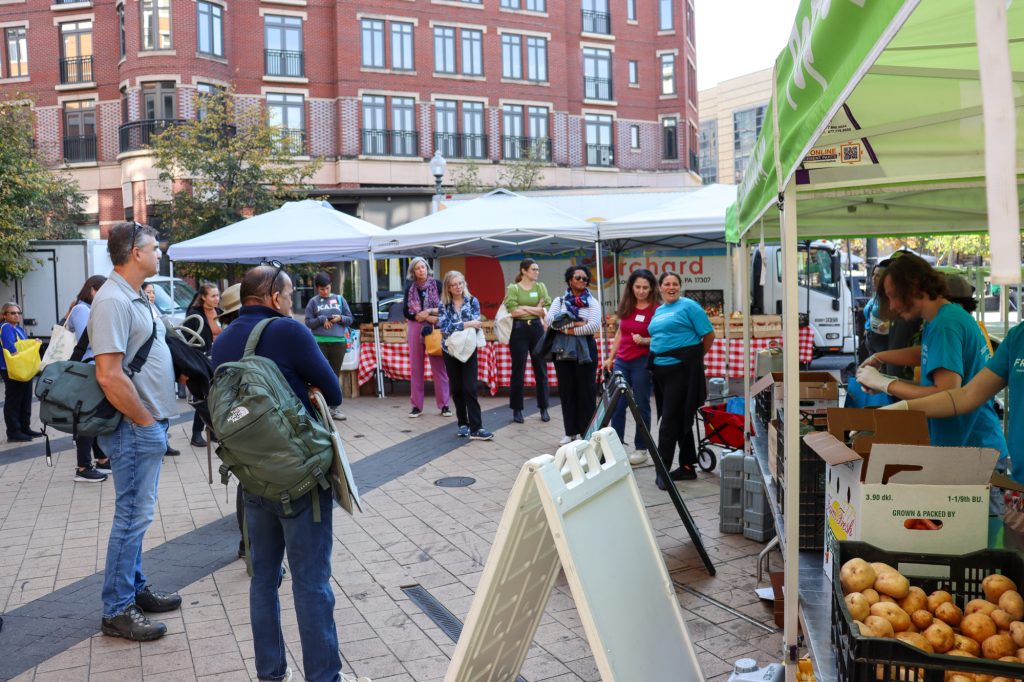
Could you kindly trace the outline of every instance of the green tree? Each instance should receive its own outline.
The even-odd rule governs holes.
[[[62,173],[48,170],[43,164],[33,143],[32,109],[27,101],[16,97],[0,104],[0,169],[0,281],[22,278],[33,266],[32,259],[24,254],[31,239],[79,237],[78,225],[83,219],[82,209],[86,198],[79,192],[77,182]]]
[[[453,171],[451,175],[451,185],[452,191],[456,194],[469,194],[481,192],[485,189],[483,182],[480,176],[480,169],[478,165],[475,161],[471,160]]]
[[[294,133],[286,134],[268,123],[261,109],[236,111],[232,92],[226,90],[210,94],[197,94],[196,108],[203,113],[201,119],[173,125],[153,138],[151,147],[156,157],[155,166],[161,170],[160,180],[172,186],[172,199],[160,208],[163,228],[172,242],[182,241],[279,207],[285,201],[306,198],[310,179],[321,166],[320,160],[302,161],[294,158],[305,153],[303,139]],[[214,275],[210,267],[192,266],[185,269],[200,275]]]
[[[534,144],[524,149],[521,159],[514,161],[506,161],[498,174],[498,186],[514,191],[524,191],[535,189],[544,178],[543,168],[546,164],[546,154],[540,142],[535,140]]]
[[[950,234],[927,237],[925,241],[927,249],[937,255],[939,264],[950,265],[956,265],[958,256],[987,256],[989,252],[989,242],[988,235],[982,234]]]

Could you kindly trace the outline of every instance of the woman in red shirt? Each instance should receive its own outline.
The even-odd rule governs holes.
[[[619,328],[614,337],[612,349],[604,364],[605,368],[621,372],[631,388],[639,410],[649,432],[651,422],[650,399],[652,387],[651,376],[648,366],[648,354],[651,337],[648,331],[648,326],[658,305],[659,297],[656,279],[652,272],[646,269],[637,269],[630,274],[618,309]],[[635,451],[629,455],[630,463],[635,466],[647,461],[647,443],[642,441],[639,429],[637,429],[634,438]],[[612,417],[611,424],[624,444],[626,402],[620,401]]]

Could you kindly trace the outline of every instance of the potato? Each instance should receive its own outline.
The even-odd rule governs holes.
[[[987,659],[994,660],[1011,655],[1017,650],[1009,634],[1002,632],[993,635],[983,640],[981,646],[982,656]]]
[[[999,604],[999,599],[1003,593],[1010,590],[1017,591],[1017,587],[1013,581],[1005,576],[997,574],[991,574],[984,579],[982,583],[982,588],[985,594],[985,598],[989,601],[995,604]]]
[[[873,562],[869,565],[875,570],[876,577],[884,573],[893,572],[898,572],[897,569],[885,563],[881,562]]]
[[[971,673],[955,672],[947,672],[945,678],[945,682],[976,682],[974,677]]]
[[[949,592],[941,590],[936,590],[929,595],[927,602],[928,602],[927,609],[934,614],[939,605],[947,602],[952,603],[952,596]]]
[[[879,601],[880,595],[872,588],[864,590],[860,593],[868,600],[869,604],[873,604]]]
[[[1017,649],[1017,656],[1024,661],[1024,647]]]
[[[886,595],[890,596],[896,600],[900,600],[906,597],[909,592],[909,582],[907,578],[896,571],[883,573],[875,578],[874,589],[882,595]]]
[[[870,605],[865,597],[860,592],[854,592],[845,596],[844,600],[852,618],[855,620],[863,621],[870,613]]]
[[[872,637],[876,636],[873,630],[864,623],[858,620],[854,620],[854,625],[856,626],[857,630],[861,636]]]
[[[958,633],[956,633],[954,637],[954,649],[950,652],[952,655],[952,651],[961,651],[976,657],[980,655],[981,652],[980,643],[968,636]]]
[[[915,586],[911,586],[906,596],[897,602],[900,607],[909,614],[913,614],[917,610],[925,609],[927,605],[927,595],[923,590]]]
[[[910,616],[897,605],[880,601],[869,608],[872,615],[883,617],[891,623],[895,632],[907,631],[911,623]]]
[[[998,607],[994,604],[985,599],[979,599],[970,600],[965,607],[964,614],[968,615],[972,613],[979,612],[983,613],[987,615]]]
[[[954,648],[955,638],[952,628],[947,624],[941,621],[936,621],[922,633],[936,653],[944,653]]]
[[[921,630],[927,629],[933,623],[933,615],[924,609],[919,609],[911,614],[911,620],[914,626]]]
[[[995,609],[988,615],[995,623],[999,631],[1008,631],[1013,620],[1007,612],[1002,609]]]
[[[998,604],[1000,609],[1007,612],[1010,616],[1012,621],[1018,621],[1024,618],[1024,598],[1015,590],[1006,590],[999,598]]]
[[[934,650],[931,645],[925,637],[919,633],[897,632],[895,636],[897,639],[929,653],[934,653]]]
[[[980,613],[975,613],[968,616],[964,617],[960,623],[960,628],[962,633],[980,643],[997,633],[997,628],[993,620],[987,615]]]
[[[963,614],[959,607],[951,602],[942,602],[936,609],[934,614],[935,618],[955,627],[960,624]]]
[[[891,622],[882,616],[874,615],[869,615],[864,622],[867,627],[875,634],[872,636],[883,637],[892,637],[896,634]]]
[[[848,561],[841,567],[840,576],[840,580],[845,594],[853,592],[860,592],[873,586],[876,578],[875,572],[871,565],[862,559],[858,558],[853,558]]]
[[[1024,622],[1016,621],[1011,624],[1009,630],[1011,637],[1018,648],[1024,648]],[[1020,655],[1020,651],[1018,651],[1018,658]]]

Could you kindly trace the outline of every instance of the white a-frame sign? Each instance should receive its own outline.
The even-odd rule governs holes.
[[[560,567],[564,570],[603,682],[674,682],[704,680],[668,574],[625,453],[613,429],[607,427],[595,433],[590,441],[577,441],[560,448],[554,457],[544,454],[525,463],[510,494],[477,591],[444,682],[512,682],[520,672]]]

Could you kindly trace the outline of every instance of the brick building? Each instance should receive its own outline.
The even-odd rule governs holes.
[[[0,0],[0,97],[28,94],[35,100],[36,142],[49,165],[66,169],[86,192],[94,233],[125,217],[145,220],[166,196],[145,146],[151,134],[197,114],[195,93],[231,85],[239,109],[259,108],[309,155],[325,161],[313,182],[341,208],[383,225],[399,224],[426,212],[434,183],[425,161],[439,148],[452,169],[472,159],[485,182],[494,181],[503,163],[533,149],[546,160],[545,187],[676,187],[696,184],[698,127],[693,0],[30,0]]]

